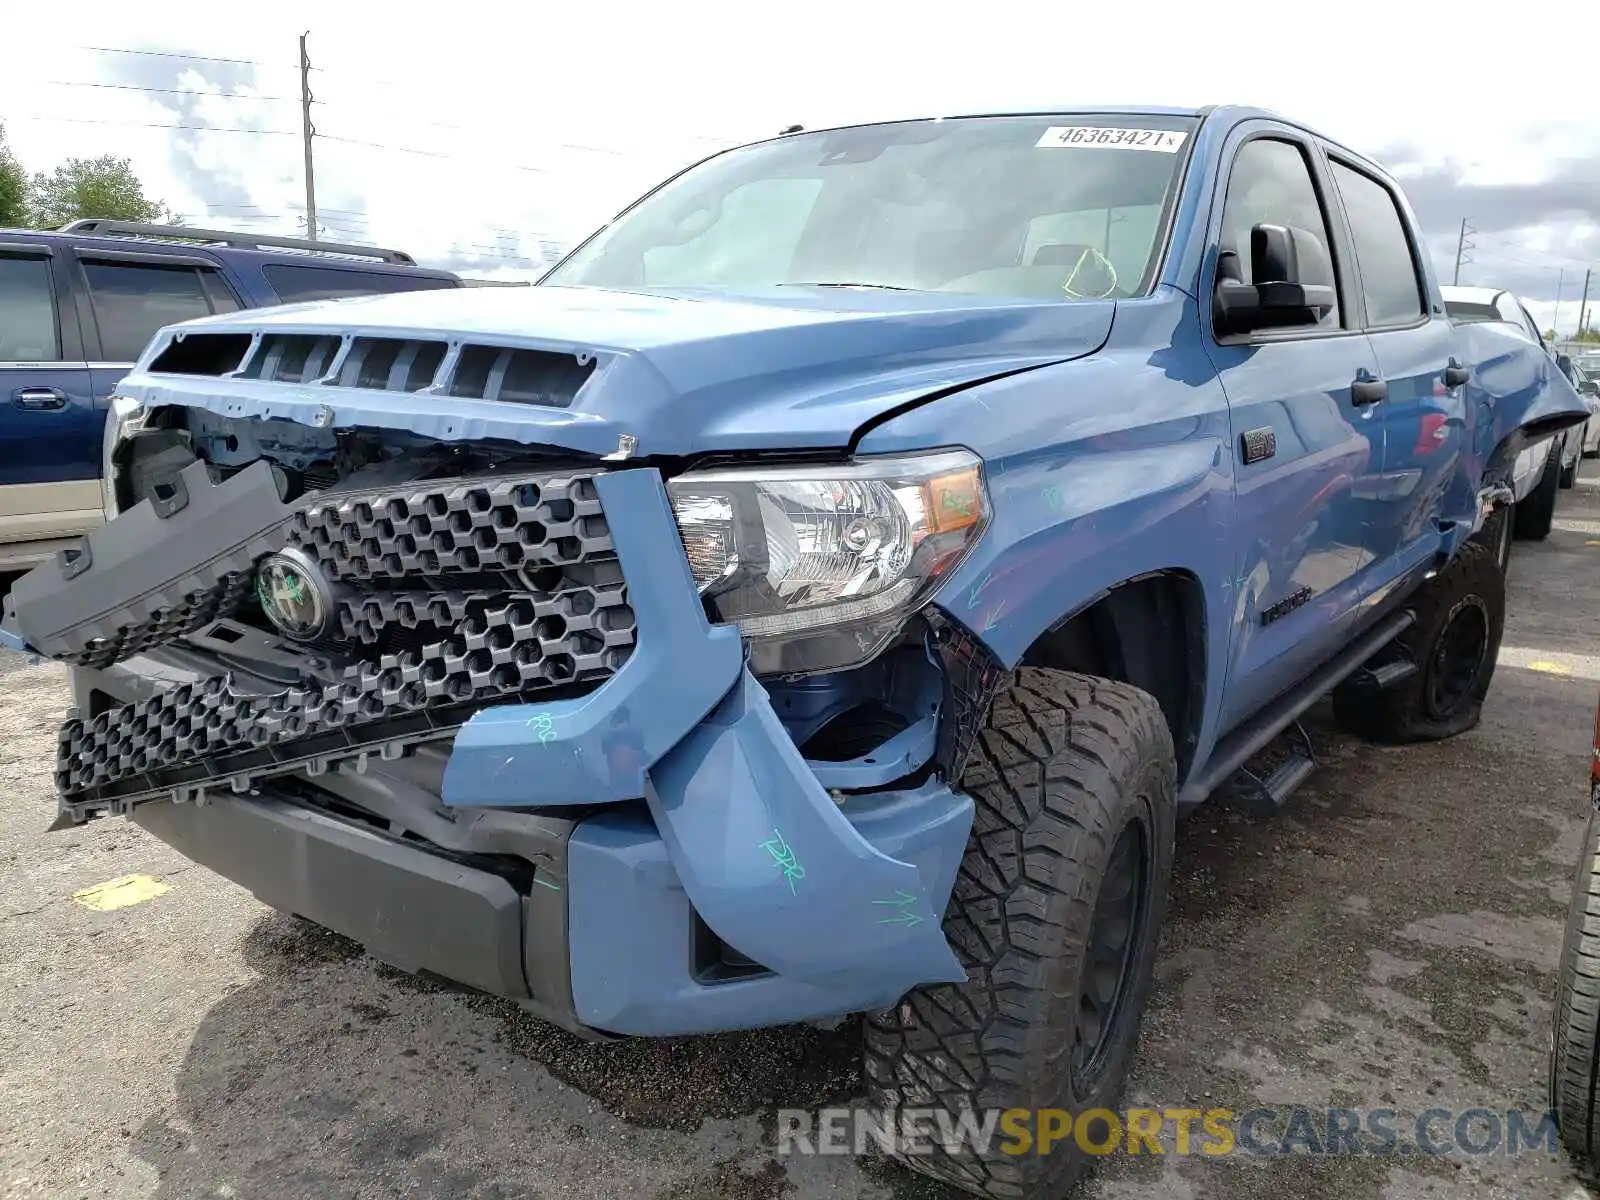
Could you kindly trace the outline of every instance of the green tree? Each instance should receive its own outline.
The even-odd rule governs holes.
[[[171,214],[166,205],[146,197],[128,158],[105,155],[94,159],[70,159],[56,168],[52,174],[36,173],[33,178],[30,200],[31,223],[39,228],[57,228],[73,220],[88,218],[171,223]]]
[[[24,170],[11,153],[5,142],[4,126],[0,124],[0,228],[21,226],[26,223],[28,215],[28,180]]]

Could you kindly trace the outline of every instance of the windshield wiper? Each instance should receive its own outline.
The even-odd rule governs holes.
[[[830,282],[790,282],[777,285],[780,286],[815,287],[838,288],[863,288],[881,290],[908,291],[917,290],[903,286],[871,282]]]

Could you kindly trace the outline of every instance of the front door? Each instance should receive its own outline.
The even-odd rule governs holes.
[[[1228,590],[1232,668],[1221,719],[1224,732],[1267,705],[1332,653],[1344,633],[1367,533],[1358,493],[1382,468],[1382,428],[1361,400],[1377,375],[1376,359],[1354,313],[1347,315],[1342,229],[1331,222],[1308,148],[1294,131],[1258,125],[1236,133],[1219,227],[1213,232],[1220,250],[1238,255],[1233,267],[1249,282],[1250,232],[1256,224],[1292,226],[1314,233],[1335,259],[1342,302],[1317,325],[1213,339],[1211,352],[1228,399],[1233,432],[1236,488],[1235,571]]]

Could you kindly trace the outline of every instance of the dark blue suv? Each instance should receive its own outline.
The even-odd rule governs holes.
[[[355,295],[462,286],[456,274],[420,267],[404,252],[364,246],[181,227],[82,219],[56,231],[0,229],[0,571],[31,566],[101,523],[102,436],[111,392],[158,329],[184,319],[289,303]]]

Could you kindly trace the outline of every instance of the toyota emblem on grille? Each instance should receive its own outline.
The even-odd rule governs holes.
[[[332,608],[331,586],[314,561],[299,551],[293,549],[267,555],[262,561],[257,574],[256,592],[264,613],[270,622],[287,637],[299,641],[314,641],[326,631]]]

